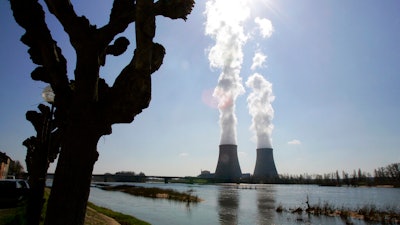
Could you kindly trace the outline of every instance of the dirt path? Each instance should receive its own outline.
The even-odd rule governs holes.
[[[93,209],[89,207],[87,209],[85,221],[85,225],[121,225],[117,221],[103,214],[99,213]]]

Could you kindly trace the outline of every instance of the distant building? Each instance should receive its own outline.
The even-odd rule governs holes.
[[[201,173],[201,175],[210,175],[210,171],[206,170],[202,170]]]
[[[198,178],[204,178],[209,179],[214,178],[215,174],[214,174],[207,170],[202,170],[200,175],[198,175]]]
[[[9,166],[11,161],[10,157],[8,157],[5,153],[1,152],[0,153],[0,179],[6,179],[8,174]]]
[[[248,179],[248,181],[251,177],[251,174],[249,173],[242,173],[241,179]]]

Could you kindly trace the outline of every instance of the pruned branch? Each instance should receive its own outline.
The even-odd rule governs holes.
[[[135,68],[138,70],[143,70],[144,76],[150,76],[150,66],[152,54],[153,43],[153,39],[155,35],[155,27],[156,29],[155,21],[155,17],[153,5],[153,0],[137,0],[136,3],[137,12],[136,13],[136,20],[135,24],[136,32],[136,43],[137,47],[135,52],[135,56],[137,59],[135,62]]]
[[[141,113],[143,109],[147,108],[151,99],[151,79],[150,75],[161,67],[165,53],[165,49],[162,45],[152,42],[155,35],[155,15],[162,15],[174,19],[180,18],[185,19],[191,11],[194,4],[193,0],[179,0],[167,1],[163,0],[156,3],[148,0],[137,0],[136,5],[135,21],[136,33],[136,41],[137,47],[134,53],[134,56],[130,63],[125,67],[117,78],[110,91],[110,95],[107,104],[107,118],[110,124],[119,123],[131,123],[137,114]]]
[[[150,74],[159,69],[162,64],[165,53],[165,49],[162,45],[155,43],[152,48],[152,58],[150,62],[151,66],[150,65],[151,71],[148,73],[144,73],[143,70],[138,70],[136,67],[137,54],[136,53],[131,62],[125,67],[117,78],[111,89],[106,109],[107,120],[108,120],[110,124],[121,123],[131,123],[137,114],[141,113],[143,109],[147,108],[151,99],[151,79]]]
[[[123,32],[128,26],[130,24],[135,21],[136,15],[136,7],[133,0],[114,0],[113,7],[110,14],[110,18],[108,24],[99,29],[98,30],[98,36],[100,44],[106,46],[113,40],[116,35]]]
[[[137,0],[136,5],[136,20],[135,24],[136,30],[136,43],[137,47],[130,63],[125,67],[117,78],[111,90],[110,100],[108,102],[108,112],[107,114],[111,124],[116,123],[128,123],[132,122],[135,116],[141,112],[145,108],[147,108],[151,99],[151,74],[154,69],[152,71],[152,65],[161,65],[165,51],[161,45],[156,45],[152,42],[155,34],[155,17],[153,5],[153,2],[148,0]],[[157,53],[157,63],[153,63],[153,50],[159,51]]]
[[[50,75],[46,69],[42,66],[38,66],[40,67],[35,68],[35,70],[31,72],[31,78],[34,80],[38,81],[42,81],[46,83],[51,83],[51,79]]]
[[[100,65],[103,66],[105,65],[106,59],[106,55],[109,55],[118,56],[122,54],[126,51],[129,44],[130,44],[129,40],[125,37],[120,37],[115,40],[114,44],[107,46],[104,53],[99,57]]]
[[[128,39],[124,37],[119,37],[121,38],[116,39],[113,45],[109,45],[106,49],[106,54],[112,55],[114,56],[118,56],[125,52],[127,48],[130,43]]]
[[[159,0],[159,1],[155,3],[154,10],[156,15],[162,15],[166,17],[168,17],[172,19],[181,19],[186,20],[188,15],[190,14],[195,3],[194,0]]]
[[[50,32],[45,22],[45,17],[44,12],[40,4],[35,0],[29,0],[23,1],[15,0],[11,0],[11,6],[17,23],[26,30],[26,33],[22,36],[21,41],[25,44],[30,47],[28,51],[34,64],[42,65],[42,67],[38,67],[32,74],[32,76],[35,80],[39,80],[50,83],[57,96],[56,104],[61,105],[65,103],[69,97],[70,91],[68,85],[68,81],[66,64],[66,60],[62,54],[61,50],[51,36]],[[63,102],[62,104],[58,104],[58,102]]]
[[[80,45],[85,44],[85,40],[88,40],[88,37],[90,37],[89,32],[95,30],[94,26],[90,25],[89,21],[85,16],[78,17],[74,10],[73,6],[69,0],[45,0],[48,8],[51,13],[56,16],[56,17],[62,25],[64,29],[69,36],[71,41],[71,43],[74,47],[76,49],[80,47]]]
[[[25,140],[23,143],[28,149],[27,158],[32,157],[32,154],[46,155],[47,161],[46,163],[53,162],[57,156],[59,152],[60,145],[62,134],[62,128],[56,129],[51,122],[51,113],[49,107],[42,104],[38,106],[40,112],[34,111],[28,111],[26,114],[26,119],[31,122],[34,127],[36,131],[36,137],[31,137]]]
[[[113,7],[110,16],[109,23],[98,30],[98,34],[99,42],[103,45],[108,45],[116,35],[123,32],[127,28],[129,24],[136,21],[136,6],[132,0],[114,0]],[[153,4],[152,9],[152,16],[161,15],[168,17],[172,19],[176,19],[180,18],[185,20],[187,19],[187,15],[191,13],[191,11],[194,6],[194,0],[161,0]],[[150,0],[148,4],[149,6],[151,1]]]

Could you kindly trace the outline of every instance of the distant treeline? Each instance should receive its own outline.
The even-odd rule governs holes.
[[[396,187],[400,187],[400,163],[395,163],[382,167],[381,167],[374,170],[373,174],[367,173],[361,170],[362,169],[355,170],[351,173],[343,171],[340,173],[338,171],[321,175],[320,174],[314,175],[305,174],[299,175],[286,175],[288,174],[279,175],[279,179],[275,180],[276,183],[289,184],[315,184],[325,186],[370,186],[387,185],[391,185]]]
[[[110,182],[145,182],[146,180],[146,175],[142,172],[141,172],[137,174],[135,172],[131,171],[119,171],[121,172],[117,172],[114,174],[108,173],[104,174],[104,176],[101,181]]]

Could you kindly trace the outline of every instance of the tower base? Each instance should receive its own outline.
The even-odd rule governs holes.
[[[228,144],[224,144],[219,146],[219,155],[218,162],[215,174],[215,178],[217,182],[240,182],[241,175],[242,175],[238,159],[237,152],[237,145]]]
[[[263,183],[268,182],[272,182],[278,179],[278,174],[275,165],[273,155],[273,149],[271,148],[260,148],[258,149],[257,150],[257,156],[255,168],[253,176],[253,180],[256,182],[261,182]]]

